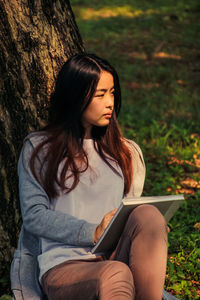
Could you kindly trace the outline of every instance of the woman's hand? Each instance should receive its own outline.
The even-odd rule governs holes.
[[[96,243],[99,239],[110,222],[117,210],[118,209],[115,209],[111,211],[105,215],[104,216],[101,222],[97,227],[94,234],[94,242]]]

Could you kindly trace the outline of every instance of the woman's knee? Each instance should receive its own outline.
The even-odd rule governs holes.
[[[99,279],[99,291],[100,299],[133,299],[135,294],[135,290],[133,281],[133,277],[129,267],[125,264],[121,262],[117,261],[107,261]]]
[[[107,262],[104,269],[103,270],[100,280],[104,280],[103,281],[108,283],[111,284],[115,281],[120,282],[125,281],[131,283],[129,284],[133,284],[133,277],[130,269],[126,264],[119,261],[107,261]]]
[[[138,231],[142,230],[149,231],[160,232],[161,229],[164,234],[168,234],[167,225],[164,217],[156,207],[152,205],[148,205],[144,204],[137,207],[133,210],[129,217],[128,221],[132,228],[132,229],[135,228],[137,232]]]

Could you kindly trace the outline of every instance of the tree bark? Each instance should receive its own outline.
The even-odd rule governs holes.
[[[0,229],[0,278],[8,265],[12,257],[13,249],[16,245],[21,224],[21,219],[19,209],[17,174],[17,160],[22,146],[23,138],[31,131],[36,130],[44,124],[47,117],[48,100],[53,87],[56,75],[60,67],[67,58],[73,54],[85,51],[83,46],[69,1],[65,0],[0,0],[0,45],[1,49],[0,58],[1,74],[0,115]]]

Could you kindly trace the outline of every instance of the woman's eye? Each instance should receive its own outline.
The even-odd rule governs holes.
[[[105,95],[103,94],[98,94],[100,95],[95,95],[95,97],[103,97]]]

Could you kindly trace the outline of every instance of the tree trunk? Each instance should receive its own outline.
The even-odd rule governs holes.
[[[44,124],[47,116],[48,99],[53,87],[55,78],[59,68],[67,58],[73,54],[84,51],[83,44],[77,28],[72,10],[69,1],[65,0],[0,0],[0,43],[1,51],[0,55],[1,77],[0,113],[0,202],[0,278],[5,277],[2,273],[6,271],[6,265],[8,266],[12,256],[13,250],[16,245],[21,224],[21,219],[19,209],[17,174],[17,161],[24,137],[31,131],[36,130]]]

